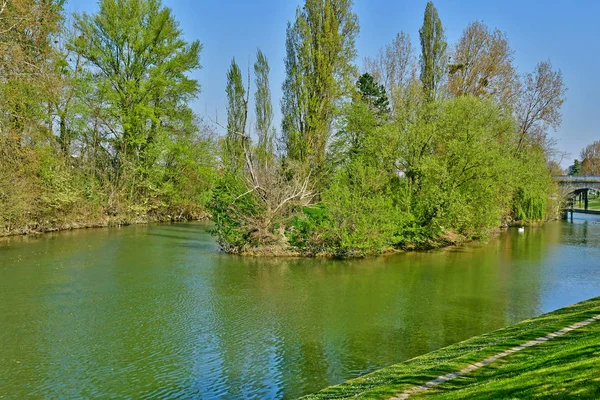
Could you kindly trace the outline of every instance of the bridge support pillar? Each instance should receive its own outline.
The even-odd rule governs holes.
[[[585,190],[583,193],[584,199],[584,208],[587,212],[589,203],[588,200],[588,194],[589,190]]]

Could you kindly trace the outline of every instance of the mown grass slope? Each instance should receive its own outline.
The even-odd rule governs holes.
[[[435,397],[452,399],[495,398],[600,398],[600,322],[595,322],[580,329],[506,357],[464,376],[454,379],[424,393],[415,394],[414,398]],[[456,344],[374,372],[305,397],[307,399],[339,399],[348,398],[371,399],[387,399],[415,386],[421,385],[441,375],[457,371],[469,365],[528,341],[600,314],[600,298],[595,298],[491,333],[475,337]]]

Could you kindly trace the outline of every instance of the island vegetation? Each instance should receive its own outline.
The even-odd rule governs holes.
[[[560,70],[543,60],[529,73],[519,74],[506,34],[477,21],[468,25],[456,43],[447,43],[441,18],[432,2],[427,4],[416,47],[404,31],[358,67],[355,42],[360,26],[350,0],[306,0],[287,27],[281,128],[276,127],[268,57],[259,49],[247,75],[234,58],[226,76],[227,122],[222,126],[209,116],[197,116],[190,105],[201,85],[188,74],[200,66],[201,42],[187,42],[172,12],[158,0],[100,0],[97,13],[65,16],[62,0],[17,0],[1,2],[0,91],[4,100],[0,120],[0,228],[2,234],[153,221],[173,221],[212,216],[215,235],[225,252],[242,254],[360,256],[398,250],[429,248],[468,240],[485,239],[498,227],[517,221],[541,221],[558,215],[560,199],[550,177],[556,150],[548,133],[559,126],[566,91]]]
[[[540,62],[532,73],[518,75],[505,33],[477,21],[469,25],[453,47],[446,42],[442,22],[432,2],[427,4],[419,39],[421,51],[418,60],[408,34],[401,32],[372,59],[367,58],[361,71],[351,62],[357,57],[354,42],[360,28],[350,0],[322,1],[307,0],[287,27],[281,135],[274,134],[273,114],[268,87],[268,64],[259,50],[255,67],[255,125],[248,123],[251,82],[244,82],[240,68],[233,59],[227,78],[228,115],[225,144],[222,148],[223,171],[218,180],[211,205],[217,239],[227,252],[244,254],[281,254],[359,256],[400,249],[420,249],[487,237],[495,228],[513,221],[540,221],[556,214],[558,206],[549,170],[555,149],[547,131],[560,125],[560,109],[566,97],[561,74],[547,61]]]

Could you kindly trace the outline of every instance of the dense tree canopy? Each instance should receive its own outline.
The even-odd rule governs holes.
[[[449,52],[440,15],[431,1],[427,4],[421,29],[419,65],[408,35],[401,32],[372,59],[366,58],[362,76],[354,64],[359,25],[350,0],[306,0],[287,28],[281,131],[275,129],[268,57],[259,49],[246,77],[234,58],[223,75],[227,106],[227,125],[208,126],[196,116],[190,105],[201,87],[189,74],[200,67],[200,41],[187,42],[171,10],[158,0],[100,0],[97,13],[76,15],[68,25],[59,0],[17,0],[0,3],[0,93],[4,100],[0,113],[0,223],[4,233],[150,221],[194,218],[210,213],[218,243],[230,253],[358,256],[399,249],[427,248],[486,237],[497,227],[518,220],[544,220],[557,210],[548,166],[554,166],[549,131],[559,126],[566,91],[560,72],[544,61],[531,73],[518,76],[506,35],[479,22],[471,23]],[[582,173],[597,173],[598,146],[595,142],[582,152]],[[220,139],[212,135],[215,127],[224,128]]]
[[[258,144],[244,147],[246,163],[241,174],[224,177],[213,202],[218,213],[217,236],[227,251],[242,253],[356,256],[401,248],[423,248],[487,236],[495,227],[513,220],[542,220],[556,209],[551,200],[552,185],[548,168],[548,142],[541,134],[560,121],[555,116],[565,98],[561,77],[544,62],[521,82],[512,64],[512,53],[505,35],[478,22],[469,25],[453,51],[454,60],[449,64],[443,27],[434,4],[428,2],[421,31],[420,80],[416,73],[409,36],[401,33],[373,59],[365,58],[364,75],[352,78],[353,40],[359,26],[348,2],[307,0],[287,29],[286,79],[283,86],[282,154],[270,153],[270,169],[259,162],[265,128],[258,128]],[[268,108],[257,98],[256,120],[261,121]],[[255,69],[259,85],[260,68]]]
[[[212,185],[215,160],[210,139],[199,135],[201,128],[189,105],[200,89],[198,82],[188,77],[190,72],[199,67],[200,42],[186,43],[171,10],[156,0],[101,0],[97,13],[74,15],[73,25],[65,24],[60,1],[19,0],[1,8],[0,23],[11,24],[10,35],[2,37],[4,79],[0,83],[0,88],[6,100],[2,109],[10,126],[3,123],[1,132],[19,140],[0,146],[1,151],[12,148],[0,161],[0,187],[7,187],[0,196],[2,203],[0,221],[6,232],[52,229],[75,226],[100,225],[162,219],[182,219],[204,214]],[[17,193],[10,188],[16,182],[23,182]]]

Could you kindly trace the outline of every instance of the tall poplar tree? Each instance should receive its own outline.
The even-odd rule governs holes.
[[[270,68],[267,59],[259,48],[257,51],[257,58],[254,66],[256,90],[255,95],[256,130],[258,137],[258,141],[259,157],[266,161],[272,155],[274,150],[273,146],[273,142],[275,134],[275,130],[273,126],[273,119],[274,117],[271,96],[271,90],[269,84],[269,76]]]
[[[421,46],[420,69],[421,69],[420,76],[422,83],[424,92],[427,100],[432,100],[437,97],[446,69],[446,54],[447,44],[442,23],[433,2],[429,1],[426,7],[423,24],[419,31]]]
[[[240,69],[234,58],[227,73],[227,85],[226,89],[227,99],[227,134],[225,140],[225,161],[228,167],[235,171],[239,169],[243,162],[243,141],[246,134],[247,112],[248,114],[246,92],[243,85],[242,74]]]
[[[355,67],[351,64],[356,55],[355,38],[359,30],[358,19],[352,11],[352,0],[306,0],[304,7],[297,9],[295,22],[288,24],[286,39],[286,56],[285,60],[286,76],[283,86],[282,112],[283,116],[282,130],[286,153],[290,158],[302,161],[314,167],[321,167],[324,163],[326,145],[331,131],[336,103],[351,89]]]

